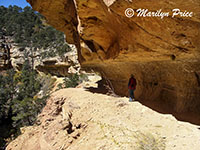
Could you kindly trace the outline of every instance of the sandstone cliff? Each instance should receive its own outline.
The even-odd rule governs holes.
[[[127,98],[106,96],[101,94],[95,94],[88,92],[83,89],[64,89],[54,93],[47,102],[47,104],[39,116],[37,125],[21,128],[23,134],[9,144],[6,150],[136,150],[149,149],[172,150],[199,150],[200,143],[199,142],[200,136],[199,127],[191,124],[178,121],[170,115],[166,115],[160,114],[144,106],[137,102],[130,103]]]
[[[54,56],[43,58],[42,55],[46,52],[50,50],[48,49],[42,49],[33,52],[33,56],[32,58],[32,53],[27,54],[30,61],[31,62],[33,58],[33,66],[37,71],[46,73],[47,74],[55,75],[59,77],[63,77],[69,74],[69,68],[72,66],[75,72],[72,73],[78,72],[80,68],[80,63],[79,65],[77,54],[77,50],[75,46],[71,44],[68,46],[70,47],[70,51],[62,55],[64,56],[58,56],[52,57]],[[18,46],[17,43],[14,42],[13,37],[7,36],[2,36],[0,39],[0,44],[1,42],[0,49],[0,70],[5,70],[9,68],[13,68],[16,70],[21,70],[22,65],[23,65],[25,60],[24,57],[25,53],[25,49],[29,51],[30,51],[30,47],[23,48]]]
[[[138,87],[136,91],[136,95],[137,99],[158,101],[178,112],[183,112],[192,111],[200,114],[200,54],[199,56],[200,48],[200,10],[200,0],[194,0],[187,1],[177,0],[162,0],[158,1],[148,0],[142,0],[138,1],[134,0],[60,0],[53,1],[37,0],[27,0],[32,6],[36,10],[45,16],[51,25],[62,31],[66,34],[67,42],[73,43],[77,46],[79,59],[83,68],[92,68],[102,73],[102,75],[110,80],[117,94],[126,95],[127,82],[131,73],[135,74],[138,81]],[[147,9],[154,11],[161,9],[166,12],[170,12],[173,8],[178,8],[183,11],[187,10],[194,13],[193,17],[183,17],[177,16],[173,18],[170,16],[163,19],[152,17],[137,17],[127,18],[124,13],[127,7],[135,10],[141,8]]]

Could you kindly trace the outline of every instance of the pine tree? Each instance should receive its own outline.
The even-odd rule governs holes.
[[[43,57],[53,57],[57,55],[62,56],[66,52],[71,50],[67,43],[65,42],[65,38],[64,33],[61,32],[46,24],[45,19],[44,17],[37,12],[34,11],[29,7],[28,6],[23,9],[19,7],[15,6],[9,6],[9,8],[6,8],[2,6],[0,6],[0,36],[2,35],[11,36],[14,38],[14,42],[17,43],[18,46],[23,48],[30,47],[34,50],[44,49],[48,49],[48,51],[44,52]]]
[[[1,125],[1,121],[9,117],[10,113],[11,113],[11,109],[12,101],[16,91],[15,90],[15,84],[13,79],[14,73],[15,73],[13,69],[9,70],[8,70],[6,75],[0,75],[0,123]]]
[[[18,92],[16,97],[13,102],[13,107],[12,105],[13,113],[16,115],[11,118],[14,120],[14,121],[13,125],[19,127],[26,125],[31,125],[34,123],[35,119],[35,117],[39,111],[36,103],[34,97],[39,91],[40,89],[40,83],[37,79],[37,75],[35,71],[31,68],[31,65],[27,57],[25,61],[25,62],[22,68],[22,69],[18,83]]]

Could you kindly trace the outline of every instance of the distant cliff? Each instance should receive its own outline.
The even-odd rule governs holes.
[[[50,74],[60,76],[64,76],[68,73],[68,68],[72,65],[76,67],[79,65],[78,60],[73,57],[77,57],[76,53],[76,48],[72,45],[67,44],[65,40],[65,35],[61,32],[54,29],[54,28],[47,24],[45,18],[38,13],[34,11],[29,7],[22,8],[15,6],[7,8],[0,6],[0,14],[2,14],[0,17],[1,22],[0,23],[0,70],[5,69],[13,67],[17,70],[20,70],[24,61],[26,57],[31,60],[33,67],[39,71],[43,71]]]

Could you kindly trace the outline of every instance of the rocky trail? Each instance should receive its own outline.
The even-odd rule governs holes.
[[[200,133],[199,126],[184,122],[178,121],[171,115],[163,114],[154,111],[138,102],[128,102],[128,98],[124,97],[115,97],[89,92],[82,88],[77,88],[73,89],[63,89],[56,92],[48,99],[47,104],[40,115],[38,117],[37,125],[22,128],[23,135],[21,135],[7,146],[7,150],[153,150],[151,149],[160,150],[199,150],[200,142]]]

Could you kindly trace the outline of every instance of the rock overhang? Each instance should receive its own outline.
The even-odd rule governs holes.
[[[199,98],[200,94],[199,83],[200,70],[199,66],[200,62],[200,11],[200,1],[196,0],[191,0],[190,2],[179,0],[175,2],[171,0],[162,0],[157,2],[144,0],[140,1],[110,0],[59,0],[55,1],[39,0],[26,0],[32,5],[33,9],[38,11],[43,14],[51,25],[65,33],[67,42],[75,44],[78,50],[78,54],[82,67],[95,69],[99,71],[111,81],[117,94],[126,95],[126,85],[130,74],[134,73],[139,82],[136,92],[137,98],[148,100],[158,100],[169,105],[178,112],[194,110],[200,112],[198,108],[200,104]],[[186,10],[194,13],[193,17],[169,16],[162,19],[158,17],[135,17],[130,18],[126,17],[124,13],[127,8],[135,10],[141,8],[153,11],[162,9],[163,12],[169,12],[176,8],[184,11]]]

